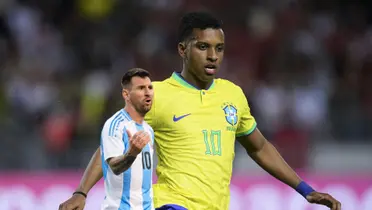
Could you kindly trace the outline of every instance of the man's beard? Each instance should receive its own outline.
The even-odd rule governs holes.
[[[140,114],[144,116],[148,111],[149,113],[150,108],[151,110],[151,106],[149,107],[144,106],[146,105],[138,105],[140,106],[135,106],[135,110]]]

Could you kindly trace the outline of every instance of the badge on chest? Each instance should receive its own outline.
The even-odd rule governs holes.
[[[226,102],[224,103],[223,103],[221,107],[224,113],[226,122],[228,123],[228,126],[226,127],[227,131],[231,131],[235,132],[236,131],[236,127],[238,122],[238,111],[235,105],[231,103]]]

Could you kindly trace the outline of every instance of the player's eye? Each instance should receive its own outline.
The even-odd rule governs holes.
[[[217,49],[218,52],[220,52],[224,51],[224,46],[218,46]]]
[[[219,52],[225,51],[224,50],[224,45],[222,44],[220,44],[216,46],[216,51]]]
[[[207,50],[208,46],[207,44],[199,44],[198,47],[200,50]]]

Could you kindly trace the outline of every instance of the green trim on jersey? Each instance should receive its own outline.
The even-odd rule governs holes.
[[[183,86],[189,88],[197,90],[201,90],[188,83],[179,73],[176,72],[173,72],[172,76],[171,77]],[[214,80],[211,85],[207,90],[213,89],[212,88],[216,85],[215,84]]]
[[[247,131],[242,133],[236,134],[236,137],[240,137],[249,135],[250,134],[254,131],[257,126],[257,123],[255,122],[251,129]]]

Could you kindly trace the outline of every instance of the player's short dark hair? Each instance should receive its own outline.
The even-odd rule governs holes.
[[[141,68],[132,68],[125,73],[122,78],[121,83],[122,88],[129,87],[127,86],[131,83],[131,79],[136,76],[143,78],[148,77],[150,77],[150,73],[147,71]]]
[[[189,12],[191,13],[187,13],[183,16],[179,25],[178,32],[178,42],[182,42],[189,38],[192,34],[193,33],[193,29],[199,29],[204,30],[208,28],[216,29],[220,29],[222,26],[222,22],[216,18],[212,15],[206,12]]]

